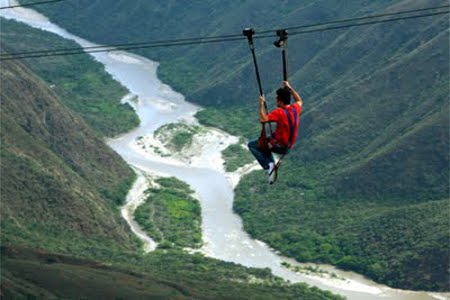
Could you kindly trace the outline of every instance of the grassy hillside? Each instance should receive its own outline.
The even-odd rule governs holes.
[[[45,87],[44,83],[21,64],[5,60],[0,71],[2,87],[1,92],[2,103],[1,110],[1,165],[2,179],[1,190],[2,198],[1,205],[2,245],[16,244],[69,252],[84,251],[95,245],[106,248],[113,246],[125,250],[135,249],[135,243],[125,223],[120,217],[115,207],[122,202],[134,178],[134,174],[121,158],[105,145],[99,137],[77,116],[65,108],[53,92]]]
[[[139,120],[133,109],[127,104],[120,104],[121,99],[128,91],[116,81],[104,70],[103,66],[88,55],[75,55],[73,56],[63,56],[34,58],[21,60],[26,65],[43,79],[62,100],[65,105],[80,115],[94,129],[107,136],[113,136],[130,130],[139,124]],[[1,45],[11,53],[18,53],[43,50],[49,47],[60,48],[73,48],[79,46],[75,42],[63,39],[54,34],[36,29],[14,21],[1,18],[1,25],[2,29],[0,33]]]
[[[237,188],[235,209],[242,215],[246,229],[258,238],[264,240],[285,253],[305,261],[326,261],[359,271],[381,282],[397,287],[412,289],[448,290],[448,247],[449,233],[445,226],[448,219],[443,213],[438,214],[439,226],[432,227],[431,234],[423,229],[433,225],[425,215],[449,205],[449,139],[448,104],[449,60],[448,15],[294,36],[289,39],[290,80],[303,97],[305,104],[300,139],[294,152],[284,161],[278,184],[269,188],[261,173],[250,174]],[[210,0],[196,3],[147,1],[101,1],[97,0],[40,7],[50,18],[79,35],[101,43],[113,43],[240,33],[243,27],[253,26],[258,30],[294,26],[365,15],[385,13],[448,4],[439,0],[354,1],[348,2],[320,0],[274,2],[252,0],[243,2]],[[159,72],[161,77],[192,100],[207,107],[198,117],[203,122],[249,138],[258,135],[257,90],[251,58],[245,39],[232,43],[146,50],[137,52],[162,62]],[[281,55],[268,38],[255,41],[266,95],[278,87],[281,80]],[[370,245],[362,235],[370,222],[374,234],[381,237],[398,237],[408,230],[407,247],[399,247],[396,259],[387,252],[392,243],[380,237],[378,254],[367,254]],[[382,224],[394,216],[399,225],[386,227]],[[409,215],[415,209],[422,218],[411,221]],[[66,12],[81,8],[84,14],[75,16]],[[415,271],[410,267],[417,264],[422,267]],[[319,252],[316,247],[323,244],[325,249]],[[351,263],[341,260],[351,256]],[[392,212],[401,207],[402,213]],[[395,268],[387,267],[395,261]]]

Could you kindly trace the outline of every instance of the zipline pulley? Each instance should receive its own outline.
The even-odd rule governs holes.
[[[255,70],[256,75],[259,88],[260,96],[263,96],[263,92],[262,87],[260,76],[257,62],[256,58],[254,45],[253,40],[253,35],[255,34],[255,30],[252,28],[245,28],[243,31],[243,35],[247,37],[250,49],[251,50],[254,64]]]
[[[279,37],[277,41],[274,42],[274,45],[278,48],[282,48],[283,71],[283,80],[286,81],[288,80],[287,75],[287,51],[288,33],[286,29],[281,29],[276,31],[277,36]]]

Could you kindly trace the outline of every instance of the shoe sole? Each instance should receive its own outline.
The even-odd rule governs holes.
[[[277,168],[273,168],[275,169],[271,172],[274,173],[274,177],[272,182],[269,178],[269,184],[274,184],[276,182],[278,174],[277,176]],[[273,176],[271,175],[273,174],[269,175],[269,176]]]

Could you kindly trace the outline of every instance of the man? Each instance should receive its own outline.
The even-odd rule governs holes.
[[[262,167],[269,172],[269,183],[272,184],[276,180],[277,172],[275,165],[274,158],[272,153],[285,154],[293,147],[297,136],[300,119],[300,114],[302,110],[303,101],[299,95],[290,85],[288,81],[284,81],[284,87],[277,90],[276,102],[278,107],[267,115],[264,108],[265,99],[261,95],[259,99],[260,105],[259,114],[261,123],[276,122],[276,128],[269,140],[269,151],[262,149],[258,144],[258,140],[253,141],[248,144],[248,147]],[[291,93],[295,101],[295,103],[291,105]]]

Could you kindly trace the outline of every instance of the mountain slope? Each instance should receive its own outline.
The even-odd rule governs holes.
[[[97,135],[78,117],[61,105],[55,94],[46,88],[41,80],[19,63],[4,61],[1,69],[2,97],[1,116],[1,158],[2,182],[1,186],[2,202],[2,244],[15,243],[43,247],[43,240],[48,240],[47,248],[63,247],[65,237],[76,248],[78,240],[85,238],[95,244],[98,240],[107,243],[114,242],[119,248],[134,249],[133,239],[123,221],[113,208],[125,198],[126,192],[134,177],[132,170],[125,164],[121,158],[105,145]]]
[[[423,45],[399,59],[390,62],[387,67],[353,83],[348,80],[344,83],[345,89],[335,90],[322,99],[322,103],[312,108],[310,114],[306,115],[304,121],[304,132],[306,136],[301,154],[307,164],[326,163],[334,178],[329,179],[329,184],[338,187],[340,193],[330,193],[330,197],[349,197],[348,193],[362,197],[376,196],[380,198],[404,197],[417,200],[430,198],[430,190],[439,190],[439,193],[431,197],[437,199],[448,195],[448,154],[446,150],[449,144],[448,137],[448,90],[448,51],[447,47],[448,37],[445,33],[438,33],[427,38],[422,37]],[[359,182],[355,188],[341,187],[343,177]],[[425,173],[432,177],[432,181],[413,181],[411,174],[418,176]],[[383,187],[404,177],[407,182],[390,190]],[[382,157],[385,162],[383,166],[372,162]],[[357,172],[364,167],[371,171],[363,174]],[[324,126],[327,130],[320,130],[315,126]],[[403,153],[403,157],[396,157],[395,153]],[[320,123],[313,120],[320,119]]]

